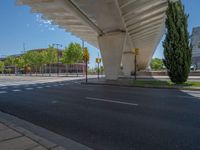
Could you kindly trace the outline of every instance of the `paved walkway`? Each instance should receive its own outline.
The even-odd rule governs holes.
[[[39,77],[33,76],[0,76],[0,87],[20,85],[29,85],[36,84],[51,83],[56,82],[71,81],[84,79],[85,77],[82,76],[78,77],[41,77],[37,76]]]
[[[22,128],[15,129],[8,126],[2,123],[0,123],[0,149],[3,150],[65,150],[63,147],[59,146],[39,137],[28,131]]]

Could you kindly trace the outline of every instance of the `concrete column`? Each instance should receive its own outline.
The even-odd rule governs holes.
[[[131,76],[131,72],[134,72],[135,65],[134,62],[134,56],[133,52],[129,51],[125,52],[124,51],[122,58],[123,72],[124,76]]]
[[[126,40],[126,33],[124,32],[111,32],[113,33],[108,33],[98,37],[98,40],[101,53],[105,70],[106,79],[111,80],[115,80],[119,77],[118,76],[120,70],[120,66],[122,58],[122,54],[125,46]]]

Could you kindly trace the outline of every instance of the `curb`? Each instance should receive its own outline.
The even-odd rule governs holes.
[[[131,87],[144,88],[148,88],[159,89],[163,89],[176,90],[180,90],[195,91],[200,91],[200,87],[199,89],[195,88],[189,88],[175,87],[165,87],[151,86],[145,86],[133,85],[119,84],[105,83],[95,83],[87,82],[89,83],[81,82],[81,84],[86,85],[98,85],[109,86],[124,87]]]
[[[24,120],[18,118],[9,114],[0,111],[0,122],[5,125],[14,130],[29,138],[50,150],[94,150],[90,148],[77,142],[62,136],[43,128],[35,125],[31,123]]]

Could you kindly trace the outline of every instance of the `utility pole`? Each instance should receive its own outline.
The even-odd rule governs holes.
[[[57,76],[59,76],[59,46],[62,47],[62,44],[54,43],[53,42],[53,47],[56,46],[57,52]]]

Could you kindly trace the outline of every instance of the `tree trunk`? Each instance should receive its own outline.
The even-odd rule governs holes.
[[[49,76],[51,76],[51,64],[49,64]]]
[[[67,65],[66,63],[66,76],[68,76],[68,72]]]

